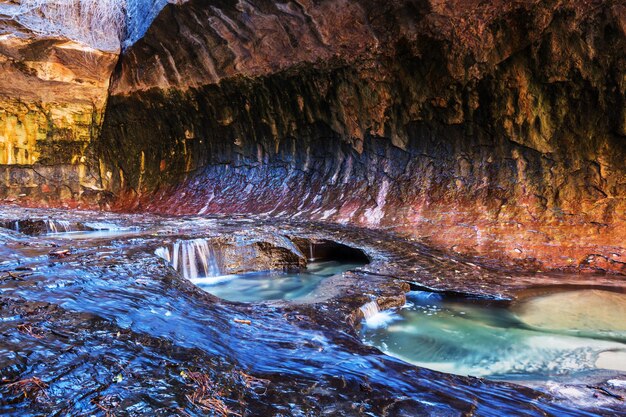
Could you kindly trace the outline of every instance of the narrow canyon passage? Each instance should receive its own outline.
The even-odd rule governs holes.
[[[0,0],[0,411],[1,415],[256,416],[610,416],[626,414],[626,7],[621,0],[393,0],[224,0]]]

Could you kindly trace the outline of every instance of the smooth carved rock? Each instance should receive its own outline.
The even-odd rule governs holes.
[[[305,0],[300,2],[242,1],[217,4],[204,0],[194,0],[179,6],[169,5],[160,14],[149,29],[147,35],[128,50],[121,62],[121,69],[114,80],[113,93],[120,94],[157,87],[186,89],[218,82],[222,79],[239,75],[250,76],[266,75],[289,68],[300,63],[311,63],[356,57],[377,46],[377,40],[369,25],[363,8],[356,2],[349,0],[324,1],[316,3]],[[176,36],[171,36],[172,26],[176,26]]]
[[[0,163],[21,165],[1,168],[5,180],[0,195],[32,204],[59,204],[71,200],[117,208],[182,213],[241,212],[324,220],[387,228],[445,249],[533,269],[563,269],[626,272],[626,128],[625,91],[626,9],[621,1],[525,1],[431,0],[403,1],[305,0],[281,2],[265,0],[211,2],[204,0],[174,2],[129,1],[126,47],[114,72],[116,53],[98,51],[62,37],[35,35],[12,19],[1,20],[0,63],[4,76],[0,85]]]
[[[626,295],[613,292],[598,290],[578,290],[545,295],[522,301],[515,305],[514,311],[523,322],[532,327],[553,331],[572,332],[581,332],[585,334],[599,334],[604,335],[626,331],[626,323],[622,320],[626,313]]]
[[[626,174],[624,130],[625,7],[619,2],[468,1],[362,2],[328,0],[314,3],[254,1],[213,4],[198,0],[165,7],[141,40],[127,50],[115,75],[100,147],[109,187],[121,196],[118,207],[182,213],[249,212],[327,220],[393,229],[448,250],[511,262],[523,268],[626,271]]]

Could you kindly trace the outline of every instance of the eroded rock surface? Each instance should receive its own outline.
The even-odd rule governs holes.
[[[389,233],[338,226],[327,230],[321,225],[278,222],[251,217],[172,217],[22,209],[3,207],[0,216],[10,224],[22,219],[52,219],[72,225],[106,222],[135,231],[124,235],[80,237],[70,234],[51,234],[36,237],[0,229],[0,252],[4,260],[0,269],[0,313],[0,410],[6,415],[73,414],[207,415],[219,405],[243,415],[387,415],[401,416],[432,415],[461,416],[470,413],[489,416],[510,415],[546,416],[613,415],[623,413],[623,401],[592,398],[593,391],[576,381],[576,391],[587,398],[568,399],[569,386],[554,382],[555,395],[517,385],[446,374],[411,366],[362,343],[357,332],[359,307],[374,300],[384,308],[403,305],[405,292],[418,276],[441,289],[470,289],[481,295],[500,296],[500,288],[490,284],[499,274],[460,260],[447,257],[410,242],[399,242]],[[356,271],[332,278],[320,289],[323,296],[304,304],[281,302],[245,304],[223,301],[200,289],[153,253],[155,248],[184,239],[219,238],[229,242],[234,237],[242,241],[265,241],[284,248],[286,240],[341,243],[365,251],[372,262]],[[263,254],[280,261],[284,255],[265,248]],[[244,244],[242,253],[231,251],[232,260],[246,257]],[[523,288],[525,278],[509,277]],[[601,380],[597,384],[621,393]],[[571,284],[576,286],[580,276],[571,276]]]
[[[109,28],[114,33],[102,35],[90,30],[98,27],[86,25],[78,9],[67,15],[63,14],[62,3],[51,1],[49,5],[26,7],[31,1],[17,2],[3,0],[0,4],[0,120],[0,196],[6,199],[21,199],[30,203],[47,205],[90,199],[89,195],[101,188],[101,182],[89,146],[99,135],[111,75],[119,54],[119,41],[114,27]],[[74,6],[64,3],[68,10]],[[98,23],[106,26],[108,20]]]
[[[472,0],[361,2],[351,0],[297,1],[132,1],[123,10],[108,7],[118,3],[100,2],[79,16],[101,15],[118,22],[120,10],[127,15],[125,24],[102,33],[94,18],[85,25],[101,38],[87,37],[70,16],[64,25],[54,21],[55,33],[41,31],[41,23],[60,15],[57,2],[50,2],[27,19],[14,13],[32,1],[0,2],[2,69],[0,114],[2,197],[27,204],[48,205],[72,204],[175,213],[258,213],[393,229],[404,237],[421,239],[438,248],[534,270],[559,269],[626,272],[626,217],[625,6],[618,0],[487,2]],[[114,72],[117,53],[109,45],[122,45],[126,48]]]
[[[542,284],[623,288],[623,277],[506,272],[510,267],[625,272],[626,220],[625,8],[621,1],[480,1],[476,0],[360,1],[128,1],[126,37],[117,39],[126,49],[117,65],[118,53],[76,36],[77,32],[41,33],[5,11],[22,2],[0,1],[0,86],[1,198],[37,205],[83,205],[199,216],[191,218],[27,211],[3,212],[3,225],[15,230],[0,232],[1,273],[1,410],[19,413],[92,413],[205,414],[221,404],[240,414],[444,415],[614,415],[623,411],[622,401],[595,401],[588,387],[576,385],[580,397],[572,402],[569,388],[557,383],[553,396],[519,386],[448,375],[410,366],[362,344],[356,332],[363,304],[373,302],[384,308],[402,306],[411,287],[510,299],[518,291]],[[178,241],[221,237],[230,242],[238,232],[249,241],[226,246],[229,257],[243,247],[250,251],[225,272],[301,265],[308,242],[338,242],[362,249],[373,262],[366,267],[324,280],[313,298],[298,306],[287,302],[245,305],[221,301],[199,289],[153,253]],[[139,228],[86,239],[37,235],[66,224],[73,229],[106,219]],[[295,243],[293,251],[265,237],[269,234]],[[301,224],[299,220],[323,220],[329,223]],[[237,218],[233,212],[263,215]]]
[[[490,258],[537,270],[555,268],[625,272],[626,201],[625,92],[626,7],[619,1],[507,2],[450,1],[390,2],[323,1],[314,3],[265,1],[213,3],[197,0],[166,6],[143,37],[123,55],[115,75],[99,150],[105,184],[119,197],[117,207],[176,213],[244,212],[317,219],[392,229],[406,236],[422,238],[438,248]]]
[[[546,295],[521,302],[517,305],[515,310],[522,321],[532,327],[543,329],[558,330],[562,331],[568,329],[584,332],[611,333],[611,331],[626,331],[626,324],[622,319],[626,314],[626,294],[597,290],[584,290],[582,291],[572,291]]]

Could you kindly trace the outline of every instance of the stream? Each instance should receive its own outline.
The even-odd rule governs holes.
[[[406,269],[407,263],[428,271],[451,269],[451,261],[439,254],[381,233],[319,224],[293,223],[246,217],[168,217],[4,208],[0,213],[4,227],[0,232],[0,414],[5,415],[264,415],[304,416],[313,415],[395,416],[612,415],[623,409],[623,403],[608,399],[583,406],[542,389],[507,383],[518,376],[516,369],[494,368],[496,362],[481,350],[471,362],[458,361],[466,350],[446,333],[470,331],[476,343],[489,343],[495,355],[504,350],[516,361],[513,347],[526,337],[523,329],[514,328],[506,338],[491,330],[511,327],[510,316],[490,313],[486,306],[459,304],[409,293],[409,303],[395,312],[385,325],[360,331],[359,307],[377,297],[404,303],[404,282],[416,279],[414,274],[400,276],[394,268]],[[409,334],[428,339],[430,348],[424,351],[413,348],[391,349]],[[622,345],[623,339],[602,337],[583,349],[609,350]],[[436,316],[417,327],[429,310]],[[467,375],[493,377],[502,381],[474,378]],[[540,374],[525,371],[522,376],[535,378]],[[436,359],[440,351],[446,351],[446,360]],[[611,379],[619,378],[620,371],[612,370]],[[395,326],[403,327],[392,338]]]
[[[517,306],[509,303],[440,295],[432,292],[416,291],[409,293],[407,304],[395,313],[380,313],[383,317],[372,316],[367,321],[362,334],[366,342],[378,346],[385,352],[419,366],[450,373],[521,382],[532,380],[572,380],[605,369],[612,369],[626,373],[626,332],[623,313],[626,306],[626,294],[589,290],[561,292],[530,299]],[[600,310],[591,309],[589,298],[594,295],[606,308]],[[607,357],[613,358],[612,363],[607,363]],[[566,321],[565,326],[559,324],[559,320]],[[531,309],[523,304],[532,304]]]

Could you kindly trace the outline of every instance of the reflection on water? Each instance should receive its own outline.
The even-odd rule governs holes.
[[[54,234],[54,239],[61,239],[74,240],[83,239],[85,240],[90,239],[94,240],[99,239],[110,239],[127,236],[139,233],[136,229],[128,228],[126,229],[102,230],[84,231],[66,232]]]
[[[608,367],[604,364],[606,355],[623,357],[626,353],[626,332],[613,331],[611,340],[552,333],[529,328],[504,305],[475,300],[466,300],[443,297],[439,295],[415,290],[408,295],[408,304],[394,315],[395,320],[384,326],[374,325],[380,321],[373,318],[368,319],[363,327],[363,336],[367,343],[377,346],[386,353],[417,365],[436,370],[463,375],[486,376],[495,379],[543,379],[564,375],[574,375]],[[610,363],[614,370],[616,363]]]
[[[350,263],[344,263],[336,261],[319,261],[310,263],[305,271],[295,272],[270,271],[246,273],[244,274],[208,277],[191,279],[192,282],[204,290],[223,299],[240,302],[255,302],[275,300],[297,300],[305,297],[312,293],[325,278],[362,266],[362,264]]]
[[[139,233],[140,229],[136,227],[124,227],[113,223],[99,222],[87,222],[80,224],[76,222],[73,226],[69,221],[53,220],[47,220],[48,227],[47,234],[56,239],[80,240],[97,239],[109,239],[131,235]]]

